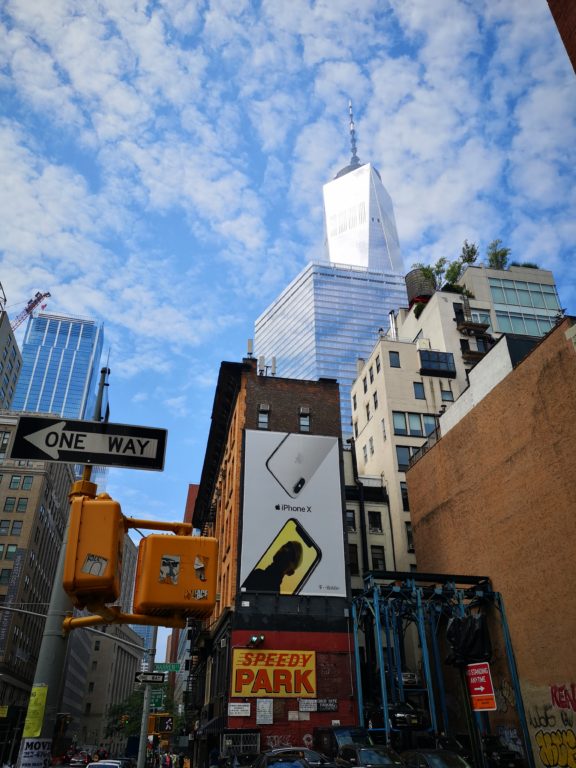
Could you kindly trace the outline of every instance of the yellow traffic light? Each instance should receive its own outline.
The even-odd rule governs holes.
[[[70,526],[66,554],[63,582],[64,589],[72,598],[77,608],[84,608],[87,604],[115,602],[120,594],[120,587],[125,526],[120,504],[104,493],[93,499],[83,496],[72,499],[70,515]]]
[[[218,545],[216,538],[197,536],[165,535],[158,534],[148,536],[140,541],[133,602],[135,613],[158,616],[170,616],[176,613],[185,616],[206,617],[212,613],[216,599],[216,576]]]

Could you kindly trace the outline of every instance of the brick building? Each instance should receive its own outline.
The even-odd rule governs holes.
[[[278,378],[257,371],[256,359],[248,358],[239,363],[221,363],[207,448],[193,519],[194,527],[219,539],[218,603],[211,620],[191,632],[191,673],[187,699],[188,712],[195,726],[195,761],[201,766],[214,746],[227,754],[265,749],[276,743],[302,744],[311,741],[313,728],[338,720],[343,724],[356,724],[353,645],[348,612],[350,589],[346,570],[339,395],[337,382],[330,380],[309,381]],[[272,570],[287,556],[290,560],[279,581],[273,579]]]
[[[565,318],[515,366],[513,341],[505,338],[470,372],[470,387],[440,420],[441,437],[407,472],[415,546],[420,570],[428,572],[487,574],[496,590],[504,596],[527,720],[527,727],[536,765],[564,766],[576,743],[574,694],[576,677],[574,642],[576,614],[574,555],[576,544],[574,513],[576,506],[576,469],[573,453],[576,420],[576,326],[573,318]],[[493,670],[499,709],[490,715],[492,728],[503,734],[513,732],[518,714],[505,669],[495,657]]]

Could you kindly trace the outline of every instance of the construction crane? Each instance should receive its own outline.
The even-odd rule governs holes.
[[[15,318],[11,324],[12,331],[15,331],[26,319],[33,311],[45,298],[48,298],[52,295],[48,292],[37,292],[34,297],[30,299],[23,311]]]

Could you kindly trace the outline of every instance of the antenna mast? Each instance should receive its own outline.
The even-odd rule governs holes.
[[[351,148],[352,155],[351,158],[350,165],[355,167],[360,166],[360,161],[357,154],[356,134],[355,129],[355,125],[353,115],[352,101],[349,99],[349,114],[350,120],[349,125]]]

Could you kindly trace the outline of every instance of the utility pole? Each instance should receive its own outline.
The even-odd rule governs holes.
[[[140,736],[137,765],[137,768],[145,768],[147,749],[148,725],[148,718],[150,709],[151,689],[151,685],[147,682],[144,686],[144,693]],[[158,627],[154,625],[152,635],[151,647],[149,650],[149,671],[153,671],[156,652],[156,648]]]
[[[67,522],[55,572],[53,586],[38,658],[17,764],[18,768],[32,768],[50,764],[51,749],[64,675],[64,669],[68,639],[62,628],[64,618],[73,612],[73,603],[63,588],[63,581],[67,542],[69,533],[69,515]],[[84,467],[82,479],[73,484],[70,496],[71,500],[75,495],[96,496],[97,487],[91,480],[92,467],[88,465]],[[104,389],[107,385],[106,378],[110,372],[109,368],[102,368],[97,397],[92,421],[100,421]]]

